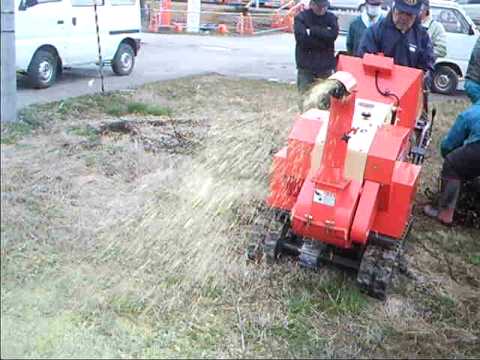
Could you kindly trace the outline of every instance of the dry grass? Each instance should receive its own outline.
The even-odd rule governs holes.
[[[479,335],[479,231],[457,228],[445,229],[423,218],[416,222],[406,256],[414,278],[396,276],[394,293],[384,305],[357,292],[353,275],[330,267],[316,273],[303,271],[287,260],[276,266],[246,264],[244,256],[248,228],[265,194],[272,153],[283,144],[297,109],[295,88],[287,85],[209,76],[149,85],[132,92],[80,98],[30,109],[24,113],[25,121],[13,127],[2,127],[2,206],[1,235],[2,357],[380,357],[479,357]],[[115,133],[100,135],[94,130],[119,118],[137,123],[143,137]],[[435,138],[448,129],[455,113],[466,106],[464,102],[439,104],[439,118]],[[432,185],[441,160],[433,153],[423,172],[422,189]],[[155,144],[154,151],[144,141]],[[418,202],[426,201],[420,193]]]

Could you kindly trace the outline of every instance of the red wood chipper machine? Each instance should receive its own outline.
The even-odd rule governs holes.
[[[396,261],[411,225],[413,208],[421,167],[430,138],[434,114],[429,117],[423,89],[423,74],[421,70],[395,65],[393,59],[379,55],[366,54],[362,59],[340,55],[337,65],[337,72],[329,78],[335,85],[330,93],[330,110],[310,109],[297,117],[289,134],[287,145],[274,155],[268,196],[266,201],[271,219],[255,224],[253,234],[256,238],[246,254],[251,259],[259,259],[262,253],[270,263],[283,254],[295,255],[302,267],[316,268],[328,262],[356,269],[358,286],[373,297],[384,299]]]

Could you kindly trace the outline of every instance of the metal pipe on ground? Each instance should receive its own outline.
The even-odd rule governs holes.
[[[287,30],[289,28],[287,27],[279,27],[281,28],[276,28],[264,30],[257,31],[252,34],[254,35],[261,35],[276,32],[283,32]]]

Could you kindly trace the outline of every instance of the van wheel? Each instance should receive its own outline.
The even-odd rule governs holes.
[[[58,68],[58,61],[57,56],[46,50],[38,50],[31,61],[27,71],[29,81],[34,88],[47,88],[52,85],[55,81],[57,76]]]
[[[434,72],[432,84],[432,90],[437,93],[444,94],[451,94],[455,92],[457,88],[458,84],[458,76],[456,72],[451,67],[447,66],[439,66]]]
[[[129,44],[125,43],[121,43],[116,53],[112,63],[112,69],[115,74],[121,76],[128,75],[132,72],[135,62],[135,57],[133,48]]]

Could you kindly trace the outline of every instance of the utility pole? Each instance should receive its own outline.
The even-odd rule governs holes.
[[[0,122],[12,122],[17,121],[16,106],[16,64],[15,43],[14,0],[1,0],[1,38],[0,47],[1,57],[0,61],[1,79],[1,97]]]
[[[201,0],[188,0],[187,5],[187,32],[199,32],[200,26],[200,18],[201,4]]]

